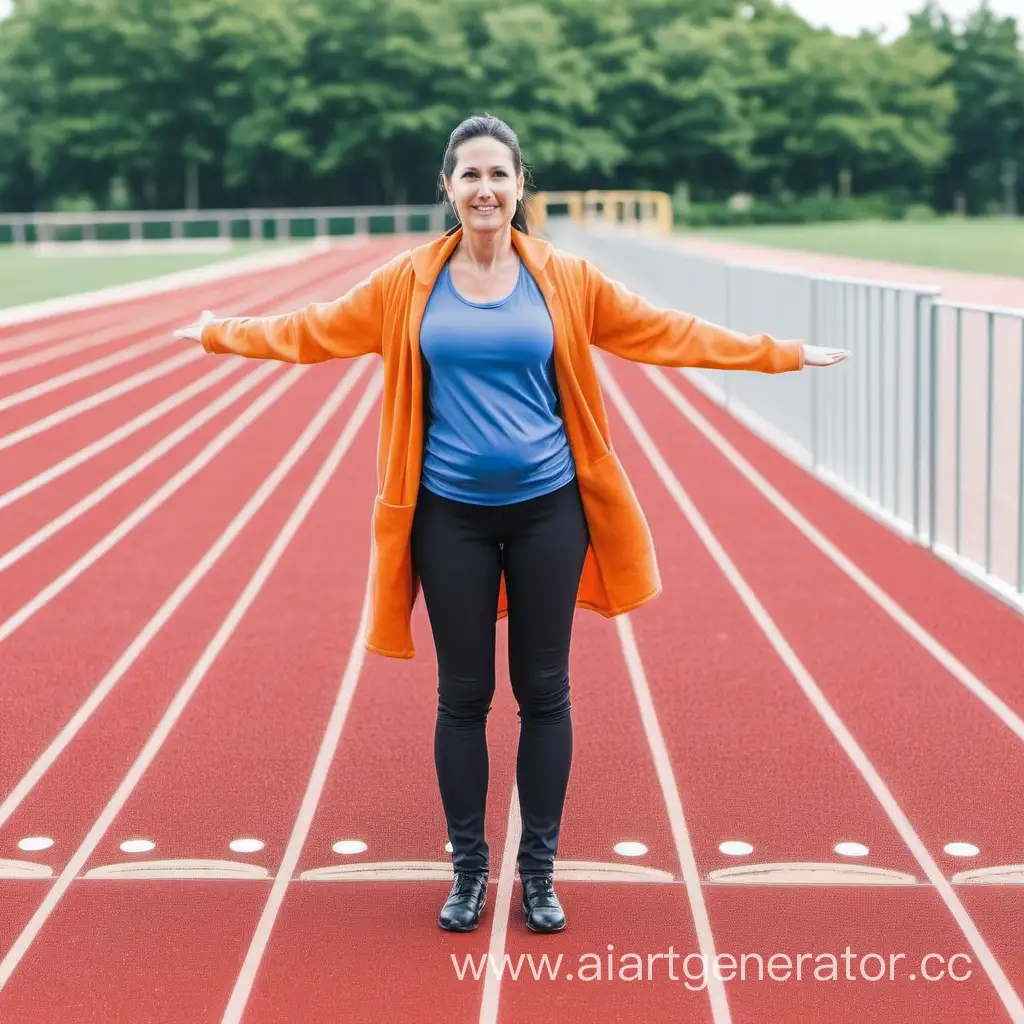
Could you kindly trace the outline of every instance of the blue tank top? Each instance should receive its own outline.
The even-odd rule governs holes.
[[[574,479],[575,466],[559,412],[553,362],[553,327],[542,293],[522,262],[514,290],[500,301],[476,303],[459,296],[452,283],[447,263],[441,271],[427,305],[421,325],[420,346],[429,370],[428,421],[422,472],[423,486],[440,496],[480,505],[500,505],[527,500],[557,489]]]

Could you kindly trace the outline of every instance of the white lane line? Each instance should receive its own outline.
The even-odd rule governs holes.
[[[46,380],[0,399],[0,411],[14,407],[66,386],[102,372],[173,344],[179,344],[172,338],[151,338]]]
[[[90,333],[97,328],[83,325],[81,338],[61,341],[59,336],[54,337],[54,332],[49,332],[42,339],[42,343],[49,341],[55,342],[51,346],[31,354],[7,359],[0,358],[0,375],[6,375],[50,361],[63,355],[70,354],[105,343],[120,336],[124,331],[116,333],[106,330],[97,336]],[[0,356],[7,356],[15,347],[0,343]],[[18,348],[36,348],[40,342],[31,343],[35,340],[30,338]]]
[[[147,742],[90,831],[67,864],[0,964],[0,992],[4,987],[63,896],[99,844],[148,768],[152,763],[208,671],[225,646],[282,556],[345,453],[376,400],[381,385],[378,371],[332,450],[291,514],[243,591],[196,663]]]
[[[5,508],[62,476],[172,411],[236,371],[238,367],[234,361],[228,360],[223,364],[107,434],[19,485],[0,495],[0,510]]]
[[[206,351],[200,348],[185,351],[156,365],[109,386],[5,435],[0,435],[0,451],[5,450],[148,383],[156,380],[206,356]]]
[[[724,982],[712,967],[716,962],[716,949],[710,921],[701,886],[701,879],[668,749],[658,719],[646,674],[629,618],[624,614],[614,619],[628,672],[639,708],[664,800],[695,927],[702,963],[709,965],[706,980],[714,1024],[729,1024],[731,1017]]]
[[[0,451],[8,448],[140,386],[195,360],[206,358],[207,354],[200,346],[196,345],[155,366],[139,372],[100,391],[6,435],[0,435]],[[321,273],[312,279],[269,295],[264,292],[247,292],[238,304],[245,306],[250,300],[259,302],[263,307],[305,293],[325,279]],[[337,268],[335,272],[344,275],[352,275],[379,262],[379,258],[365,259]],[[219,357],[234,361],[243,358],[235,356]],[[300,298],[297,303],[301,305],[305,300]],[[0,410],[6,407],[0,401]]]
[[[186,318],[202,307],[201,295],[168,294],[158,305],[150,304],[140,307],[108,306],[93,310],[91,315],[75,316],[0,339],[0,375],[51,360],[51,353],[70,354],[135,334],[169,333],[181,316]],[[228,281],[227,286],[215,301],[221,304],[257,300],[261,293],[253,291],[251,281]],[[29,348],[38,348],[44,345],[51,346],[40,352],[11,359],[2,358],[13,352]]]
[[[297,364],[260,396],[210,442],[188,463],[66,570],[4,622],[0,626],[0,642],[6,639],[26,621],[59,594],[216,457],[223,449],[285,393],[309,367]]]
[[[126,673],[272,495],[312,444],[370,364],[365,360],[354,364],[313,419],[281,460],[264,480],[216,540],[140,631],[82,705],[0,805],[0,829],[2,827]]]
[[[1019,739],[1024,741],[1024,719],[1001,699],[857,565],[826,537],[749,463],[661,374],[644,368],[651,380],[683,416],[687,418],[756,489],[818,549],[866,594],[916,642],[999,719]]]
[[[115,343],[127,334],[148,332],[152,329],[148,324],[135,328],[125,325],[66,341],[40,351],[13,359],[0,360],[0,377],[5,376],[47,363],[66,355],[72,355],[105,344]]]
[[[372,579],[367,575],[361,616],[333,708],[325,730],[299,810],[270,893],[254,933],[222,1018],[223,1022],[236,1022],[241,1020],[288,886],[292,880],[325,786],[330,768],[336,753],[356,689],[365,657],[363,638],[368,623]],[[373,407],[381,387],[382,375],[377,371],[322,470],[302,500],[313,504]]]
[[[600,359],[597,372],[604,388],[683,515],[733,588],[777,654],[865,781],[957,923],[1014,1024],[1024,1024],[1024,1006],[963,904],[872,763],[835,711],[707,524],[653,441],[604,362]]]
[[[0,337],[0,357],[24,350],[63,341],[73,332],[81,333],[109,327],[114,319],[114,309],[94,311],[94,315],[87,317],[76,317],[74,321],[69,320],[62,323],[50,323],[30,329],[18,329],[4,337]],[[123,315],[123,310],[117,310],[119,314]]]
[[[496,1024],[498,1017],[501,978],[503,973],[507,934],[522,826],[519,805],[518,785],[513,784],[504,846],[500,865],[492,914],[492,925],[488,950],[484,984],[481,997],[479,1024]]]
[[[196,413],[188,420],[163,437],[159,442],[109,478],[102,484],[0,557],[0,572],[9,568],[96,505],[185,440],[251,390],[278,369],[274,363],[266,363],[240,379],[232,387]]]

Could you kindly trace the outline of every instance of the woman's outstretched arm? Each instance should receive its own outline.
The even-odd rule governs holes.
[[[383,319],[381,273],[379,269],[339,298],[329,302],[313,303],[291,312],[273,316],[217,318],[206,310],[195,323],[174,332],[176,337],[199,341],[208,352],[220,354],[230,353],[252,358],[274,359],[294,363],[315,363],[334,358],[347,358],[381,352]]]
[[[845,358],[846,352],[810,346],[798,340],[778,341],[768,334],[743,334],[679,311],[659,308],[587,263],[585,267],[593,319],[591,340],[594,345],[621,357],[638,362],[671,367],[693,367],[773,373],[802,370],[805,365],[827,365]]]

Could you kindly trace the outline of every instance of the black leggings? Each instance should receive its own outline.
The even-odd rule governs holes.
[[[501,573],[505,572],[508,612],[510,683],[519,708],[520,728],[516,775],[523,828],[517,861],[520,876],[552,871],[572,756],[568,661],[575,602],[589,537],[576,480],[551,493],[519,503],[490,507],[451,501],[421,487],[412,532],[413,557],[430,619],[438,661],[438,705],[434,742],[435,763],[456,872],[489,870],[489,851],[483,835],[488,779],[486,721],[495,688],[495,645],[497,602]]]

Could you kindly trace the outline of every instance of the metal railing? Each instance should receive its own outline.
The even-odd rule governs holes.
[[[655,303],[681,309],[732,328],[850,349],[851,359],[826,373],[775,375],[687,369],[686,374],[710,396],[782,450],[868,511],[935,553],[1018,608],[1024,611],[1024,311],[943,301],[939,287],[803,272],[686,253],[668,241],[613,228],[599,229],[552,218],[547,232],[557,244],[588,258]]]
[[[1018,600],[1024,597],[1024,310],[937,300],[933,307],[931,333],[931,407],[933,411],[929,448],[930,476],[936,483],[929,510],[929,535],[937,551],[970,567],[974,573],[1009,590]]]
[[[448,214],[443,204],[424,205],[239,209],[66,212],[48,212],[0,214],[0,244],[22,244],[68,242],[222,239],[245,240],[287,240],[377,233],[440,232],[446,230]]]

